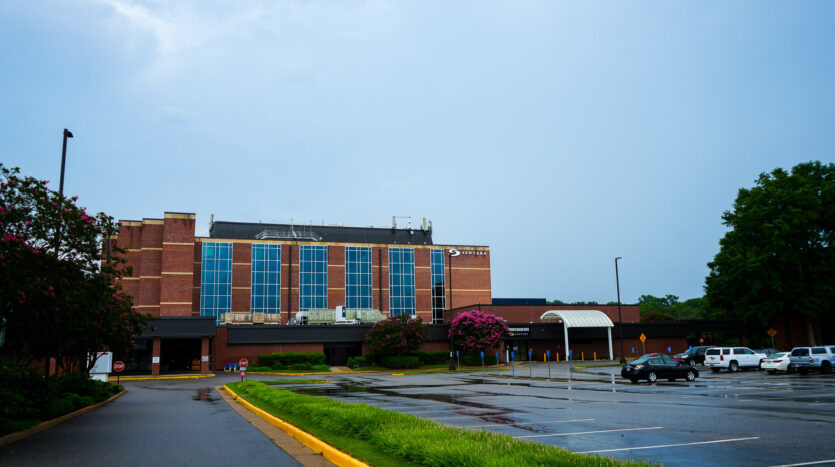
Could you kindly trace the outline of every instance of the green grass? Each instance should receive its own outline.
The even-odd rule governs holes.
[[[330,369],[324,370],[310,369],[304,370],[300,370],[282,369],[280,370],[262,367],[252,367],[252,369],[248,369],[247,372],[258,373],[268,373],[291,374],[320,373],[332,373]]]
[[[575,365],[574,368],[592,368],[613,367],[619,367],[624,365],[620,363],[607,363],[605,364],[585,364]]]
[[[445,466],[539,466],[545,465],[594,466],[650,465],[645,463],[627,462],[601,456],[576,454],[558,447],[515,439],[507,435],[484,430],[473,430],[448,426],[427,419],[381,409],[364,404],[350,404],[323,397],[309,396],[271,387],[261,382],[249,381],[229,385],[232,389],[255,405],[295,425],[355,457],[375,466],[424,465]]]
[[[298,384],[323,383],[327,383],[329,380],[319,379],[303,379],[301,380],[284,380],[266,381],[262,381],[266,384],[271,385]]]

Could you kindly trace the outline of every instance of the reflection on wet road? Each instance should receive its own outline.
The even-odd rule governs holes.
[[[835,377],[825,376],[775,378],[760,371],[741,374],[711,375],[693,382],[668,382],[653,384],[633,384],[607,374],[578,379],[517,378],[461,374],[410,375],[369,374],[336,376],[331,384],[306,385],[290,388],[297,392],[328,397],[350,403],[363,403],[470,429],[497,431],[517,438],[564,447],[572,450],[629,459],[641,459],[672,465],[772,465],[835,460],[831,441],[835,420]]]

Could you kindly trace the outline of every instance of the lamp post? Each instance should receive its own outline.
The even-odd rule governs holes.
[[[451,263],[455,250],[450,249],[448,252],[448,265],[449,287],[449,301],[447,305],[447,308],[449,312],[449,321],[450,353],[450,359],[449,370],[453,371],[457,370],[454,358],[454,347],[452,327],[452,280]]]
[[[618,306],[618,311],[619,329],[621,348],[621,354],[620,363],[626,363],[624,351],[623,328],[622,316],[621,311],[621,303],[619,289],[619,284],[618,261],[623,257],[615,257],[616,279],[617,294]]]
[[[63,131],[63,135],[62,156],[60,178],[59,189],[59,193],[63,194],[64,179],[65,167],[67,140],[69,138],[73,138],[73,134],[69,130],[65,128]]]

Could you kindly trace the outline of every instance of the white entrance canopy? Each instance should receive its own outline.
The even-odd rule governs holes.
[[[613,360],[611,330],[614,325],[607,315],[598,310],[549,310],[542,314],[540,319],[549,321],[559,319],[563,322],[566,347],[566,356],[570,355],[568,331],[569,327],[606,327],[608,332],[609,358]]]

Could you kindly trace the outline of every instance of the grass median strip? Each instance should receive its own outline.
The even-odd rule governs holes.
[[[549,465],[596,466],[649,465],[644,463],[626,462],[596,455],[577,454],[557,447],[514,439],[509,436],[489,431],[451,427],[411,415],[386,410],[363,404],[350,404],[321,397],[298,394],[273,387],[258,381],[247,381],[228,385],[236,392],[254,405],[310,433],[333,446],[375,466],[424,465],[464,466]]]

